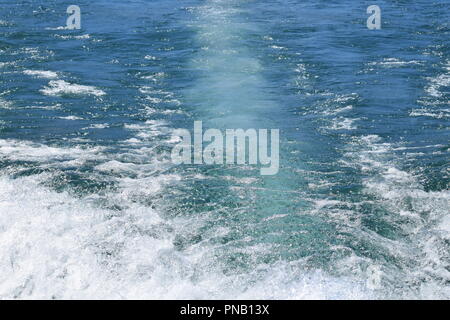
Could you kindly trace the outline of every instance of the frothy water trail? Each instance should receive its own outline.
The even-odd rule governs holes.
[[[81,32],[64,30],[58,15],[61,9],[57,3],[34,8],[34,3],[4,4],[14,9],[1,11],[0,27],[7,43],[1,45],[0,87],[0,298],[128,298],[237,299],[448,298],[449,207],[448,180],[448,89],[448,50],[435,28],[446,31],[445,26],[428,25],[429,17],[421,14],[404,25],[427,29],[425,33],[383,33],[369,34],[354,24],[366,10],[359,4],[342,3],[329,7],[314,3],[277,1],[270,3],[235,0],[192,1],[186,9],[176,0],[133,2],[80,0],[84,12],[97,18]],[[178,141],[171,136],[174,128],[192,129],[193,120],[202,120],[205,128],[281,128],[281,163],[279,175],[263,178],[256,166],[175,166],[164,156]],[[399,48],[399,40],[418,36],[417,47]],[[110,17],[124,17],[125,27],[117,23]]]
[[[247,46],[246,42],[253,37],[257,37],[258,30],[252,25],[241,20],[239,16],[244,11],[249,9],[243,8],[245,4],[240,1],[208,1],[202,6],[194,9],[195,19],[191,26],[195,30],[198,51],[191,62],[191,68],[199,72],[193,87],[187,94],[189,101],[194,106],[196,115],[206,121],[211,121],[210,126],[215,126],[219,128],[246,128],[271,122],[266,119],[269,111],[273,111],[276,105],[270,102],[264,90],[267,86],[262,76],[262,65],[252,52],[252,48]]]
[[[182,299],[233,298],[237,299],[254,298],[281,298],[290,299],[313,298],[365,297],[362,285],[359,290],[350,279],[333,280],[319,272],[299,275],[296,264],[283,264],[266,271],[266,278],[261,279],[259,275],[232,276],[226,277],[205,270],[201,276],[196,266],[204,264],[200,255],[187,256],[174,251],[171,239],[165,235],[170,227],[153,211],[146,207],[132,206],[119,215],[108,209],[98,209],[94,199],[81,201],[64,193],[57,193],[39,185],[49,177],[37,175],[13,180],[0,178],[0,207],[4,213],[0,219],[2,226],[0,252],[2,260],[0,280],[2,284],[0,298],[18,298],[95,299],[100,297],[114,299],[175,298]],[[244,292],[242,286],[251,284],[254,279],[257,283]],[[287,279],[286,274],[293,275]]]
[[[41,90],[42,93],[46,95],[87,95],[102,96],[106,94],[105,92],[96,88],[95,87],[69,83],[63,80],[53,80],[49,82],[48,86]]]
[[[350,274],[327,274],[329,264],[317,253],[333,255],[337,242],[331,236],[334,232],[334,223],[329,224],[311,210],[307,192],[298,186],[306,187],[306,180],[300,175],[293,175],[293,170],[307,166],[295,160],[296,147],[286,137],[282,137],[282,157],[286,156],[280,175],[262,178],[254,167],[218,167],[211,166],[189,168],[196,173],[185,172],[181,173],[183,189],[172,208],[185,220],[186,226],[180,229],[176,239],[177,248],[187,254],[201,255],[214,275],[215,282],[227,283],[224,288],[233,288],[232,296],[254,298],[357,298],[371,297],[375,294],[366,288],[365,277],[355,278]],[[256,54],[255,47],[267,43],[267,38],[257,24],[253,24],[245,19],[251,9],[242,1],[208,1],[202,6],[190,9],[195,18],[189,26],[196,32],[196,53],[189,63],[188,68],[196,71],[193,84],[183,93],[193,120],[202,120],[207,128],[229,129],[244,128],[278,128],[281,124],[276,117],[285,118],[289,116],[272,95],[264,75],[264,66]],[[232,286],[228,282],[237,277],[241,284]],[[271,294],[272,283],[278,286],[276,292]],[[203,274],[199,278],[208,278],[213,275]],[[313,271],[307,266],[317,263]],[[328,285],[331,291],[320,291]],[[333,288],[340,288],[337,292]]]

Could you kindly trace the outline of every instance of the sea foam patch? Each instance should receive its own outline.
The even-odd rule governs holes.
[[[70,83],[63,80],[53,80],[49,82],[48,86],[41,89],[42,93],[49,96],[70,95],[85,95],[102,96],[107,94],[105,92],[95,87]]]
[[[297,263],[281,262],[277,264],[262,266],[247,274],[224,275],[208,265],[208,248],[198,248],[185,252],[178,252],[173,244],[173,236],[170,229],[177,226],[167,224],[153,209],[138,206],[126,200],[128,193],[116,194],[131,205],[119,214],[108,209],[95,207],[87,198],[75,198],[64,192],[58,193],[42,186],[41,182],[50,178],[47,173],[16,179],[0,176],[0,209],[4,214],[0,215],[0,261],[9,263],[0,263],[0,297],[20,299],[74,299],[78,298],[89,299],[200,299],[233,297],[239,299],[365,299],[374,297],[374,293],[367,289],[362,281],[346,277],[333,277],[320,271],[307,272]]]
[[[379,238],[378,243],[382,243],[385,250],[398,258],[402,258],[402,268],[398,269],[391,268],[389,277],[403,279],[405,286],[398,292],[390,292],[391,296],[403,298],[439,299],[448,298],[450,293],[445,283],[450,280],[450,273],[445,269],[446,263],[450,257],[448,243],[450,236],[447,229],[442,227],[448,219],[448,209],[450,205],[450,194],[449,190],[435,191],[425,191],[415,173],[401,169],[402,158],[398,158],[394,151],[403,149],[385,141],[378,135],[367,135],[355,140],[354,144],[360,146],[348,154],[354,166],[364,172],[366,176],[362,181],[364,194],[377,199],[373,212],[387,212],[379,218],[389,225],[400,231],[403,237],[393,240],[381,234],[372,232],[373,235]],[[411,252],[415,253],[411,260]]]
[[[101,158],[101,152],[104,148],[98,147],[85,148],[79,147],[70,147],[64,148],[44,145],[27,141],[11,140],[0,139],[0,158],[3,157],[13,161],[34,161],[38,162],[61,161],[65,161],[77,159],[97,159]]]
[[[22,72],[27,75],[32,76],[39,78],[52,79],[56,79],[58,76],[59,75],[55,72],[51,71],[33,70],[26,70]]]

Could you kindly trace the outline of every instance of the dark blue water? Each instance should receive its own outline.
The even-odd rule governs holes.
[[[82,30],[66,30],[66,9],[73,1],[0,1],[0,298],[277,298],[288,299],[315,298],[420,298],[450,298],[450,195],[449,190],[450,6],[448,1],[376,1],[382,11],[382,30],[367,30],[367,7],[375,3],[350,1],[251,1],[235,0],[77,1],[82,17]],[[165,155],[174,147],[173,129],[191,129],[198,119],[211,128],[280,128],[280,171],[275,176],[261,176],[257,166],[174,165]]]

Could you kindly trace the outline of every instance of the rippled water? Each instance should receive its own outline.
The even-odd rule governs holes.
[[[382,10],[382,30],[367,30],[367,3],[318,1],[170,0],[76,1],[82,12],[82,30],[65,30],[66,10],[74,1],[0,1],[0,298],[269,298],[294,299],[309,298],[340,299],[363,298],[450,298],[449,88],[450,84],[449,1],[376,1]],[[173,128],[191,128],[195,119],[213,128],[279,128],[281,137],[280,172],[275,176],[260,176],[258,168],[250,166],[177,166],[156,156],[174,147]]]

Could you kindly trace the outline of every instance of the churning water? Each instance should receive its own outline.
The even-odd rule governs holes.
[[[82,19],[82,30],[65,30],[66,9],[74,1],[0,1],[0,298],[68,298],[293,299],[312,298],[329,299],[450,298],[450,194],[449,190],[450,8],[448,0],[376,1],[382,10],[382,30],[369,30],[366,25],[368,3],[355,1],[135,0],[77,0]],[[280,128],[280,170],[276,176],[260,176],[257,166],[178,166],[154,156],[174,147],[173,129],[191,128],[196,119],[213,128]]]

